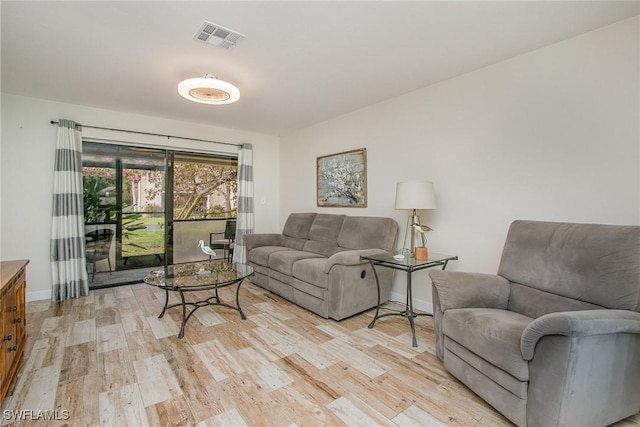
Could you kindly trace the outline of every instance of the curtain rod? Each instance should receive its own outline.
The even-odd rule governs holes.
[[[179,139],[192,141],[213,143],[238,147],[242,147],[242,144],[236,144],[202,139],[185,137],[170,135],[153,133],[121,129],[101,127],[95,126],[78,124],[79,126],[88,128],[121,132],[131,133],[143,135],[156,136],[162,137]],[[57,121],[51,120],[50,124],[60,124]]]

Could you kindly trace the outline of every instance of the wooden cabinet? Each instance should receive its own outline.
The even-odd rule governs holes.
[[[16,369],[26,341],[25,318],[26,309],[25,302],[26,276],[26,265],[30,262],[27,260],[0,262],[0,380],[0,400],[4,398]]]

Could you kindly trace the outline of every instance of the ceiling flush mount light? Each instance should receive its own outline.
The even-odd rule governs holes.
[[[178,92],[185,98],[195,102],[220,105],[225,104],[229,104],[237,101],[240,97],[240,92],[237,87],[210,74],[205,74],[203,77],[184,80],[178,84]]]

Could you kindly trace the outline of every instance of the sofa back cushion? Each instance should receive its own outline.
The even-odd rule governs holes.
[[[513,307],[521,305],[547,304],[560,307],[571,303],[553,297],[563,297],[607,308],[640,311],[640,226],[628,226],[527,221],[514,221],[510,227],[503,251],[498,274],[517,284],[542,291],[542,293],[528,293],[523,289],[517,289],[514,295]],[[527,297],[535,300],[526,302]],[[543,293],[554,294],[549,296]]]
[[[342,228],[338,237],[338,245],[344,248],[355,249],[365,249],[374,248],[392,251],[395,245],[398,229],[396,221],[390,218],[380,217],[348,216],[344,219]]]
[[[317,214],[315,213],[291,213],[289,216],[284,226],[282,234],[289,237],[300,239],[308,239],[311,226]]]
[[[346,215],[322,214],[317,214],[311,226],[308,235],[308,239],[316,241],[329,243],[337,246],[338,237],[343,225]]]

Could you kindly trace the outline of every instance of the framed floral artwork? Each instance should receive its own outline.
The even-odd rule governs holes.
[[[317,207],[367,207],[367,183],[366,150],[365,148],[328,155],[317,158]]]

